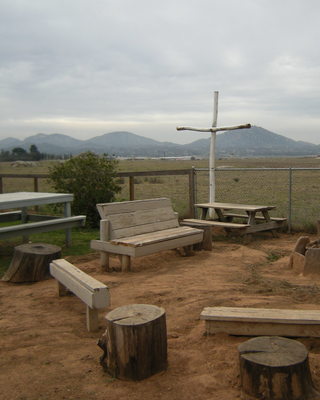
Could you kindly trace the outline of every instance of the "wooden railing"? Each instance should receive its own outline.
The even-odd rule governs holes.
[[[120,172],[115,175],[118,177],[129,178],[129,200],[135,200],[135,183],[134,179],[137,177],[155,176],[186,175],[189,177],[188,182],[189,212],[191,216],[194,216],[195,190],[195,168],[190,169],[170,170],[151,171],[129,172]],[[9,178],[24,178],[33,179],[33,190],[38,193],[39,189],[39,180],[49,178],[49,174],[19,174],[5,173],[0,175],[0,193],[5,193],[4,188],[4,179]]]

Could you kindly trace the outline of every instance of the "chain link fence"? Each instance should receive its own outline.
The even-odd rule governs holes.
[[[316,227],[316,222],[320,217],[320,207],[319,203],[320,189],[320,168],[230,168],[226,169],[218,167],[215,171],[215,189],[216,193],[215,197],[216,201],[232,203],[273,205],[277,208],[270,213],[272,216],[285,217],[288,219],[288,230],[299,230],[314,231]],[[209,169],[195,169],[195,202],[207,202],[209,198]]]

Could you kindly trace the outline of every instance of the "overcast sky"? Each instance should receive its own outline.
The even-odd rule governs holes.
[[[79,139],[86,139],[114,131],[128,131],[162,141],[185,143],[210,136],[206,133],[177,132],[175,126],[180,125],[208,127],[212,124],[213,92],[219,90],[219,105],[218,126],[251,123],[293,139],[320,144],[320,53],[319,49],[320,27],[320,0],[0,0],[0,139],[8,137],[22,138],[39,133],[63,133]]]

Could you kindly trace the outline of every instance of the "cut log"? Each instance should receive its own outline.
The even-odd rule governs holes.
[[[310,248],[306,251],[305,256],[305,261],[303,275],[319,275],[320,273],[320,248]]]
[[[304,255],[306,251],[306,245],[309,244],[310,240],[311,239],[307,236],[301,236],[297,241],[295,245],[295,247],[293,251],[301,254]]]
[[[305,264],[305,256],[300,253],[296,252],[294,252],[290,255],[289,264],[289,268],[293,270],[295,272],[301,274],[303,273]]]
[[[136,380],[142,380],[158,372],[165,370],[167,366],[167,340],[165,310],[156,306],[143,304],[134,304],[117,308],[106,315],[107,324],[107,328],[105,333],[97,344],[105,351],[103,355],[100,359],[100,363],[108,373],[114,377],[121,379]]]
[[[240,368],[241,384],[244,398],[249,399],[280,400],[305,400],[313,398],[317,393],[313,386],[309,365],[307,350],[303,344],[295,340],[274,336],[263,336],[246,341],[238,346],[240,362]]]
[[[2,279],[3,280],[18,283],[39,281],[50,278],[49,265],[51,261],[61,258],[61,248],[54,245],[43,243],[30,243],[24,244],[15,247],[13,257],[9,267]]]

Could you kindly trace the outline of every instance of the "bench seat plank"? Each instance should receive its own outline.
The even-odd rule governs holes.
[[[244,229],[250,227],[250,225],[248,224],[241,224],[229,222],[225,222],[212,220],[190,219],[185,219],[181,221],[184,223],[191,223],[207,225],[222,227],[226,228],[237,229]]]
[[[135,247],[142,246],[158,242],[174,239],[186,236],[193,235],[199,231],[197,229],[185,226],[178,227],[171,229],[167,229],[159,231],[151,232],[145,234],[129,237],[125,237],[118,239],[114,239],[109,242],[115,245],[120,244]]]
[[[237,335],[267,335],[294,336],[301,336],[320,337],[320,311],[316,310],[296,310],[274,309],[251,308],[241,307],[205,307],[201,313],[200,318],[206,321],[206,330],[208,334],[212,334],[220,332]]]
[[[226,217],[230,217],[239,218],[248,219],[248,215],[244,214],[230,213],[224,213],[223,215]],[[287,218],[281,217],[270,217],[270,220],[273,221],[279,222],[283,222],[287,221]],[[255,219],[258,220],[264,220],[266,219],[262,216],[257,216],[256,214]]]

